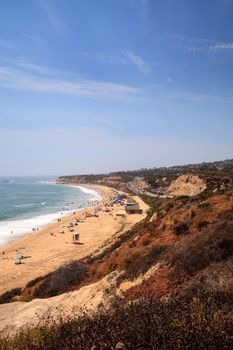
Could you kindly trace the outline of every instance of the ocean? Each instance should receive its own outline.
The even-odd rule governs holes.
[[[32,229],[40,228],[56,220],[60,217],[70,214],[75,210],[79,210],[92,205],[96,202],[101,200],[101,196],[96,191],[77,186],[56,184],[54,178],[40,177],[0,177],[0,246],[3,246],[12,241],[18,238],[22,235],[29,232],[33,232]]]

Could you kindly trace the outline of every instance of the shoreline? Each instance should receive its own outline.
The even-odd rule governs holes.
[[[92,191],[94,196],[95,194],[96,199],[89,200],[87,203],[77,208],[73,208],[68,210],[67,209],[58,211],[57,212],[47,213],[42,214],[33,216],[28,218],[16,219],[1,221],[0,224],[4,225],[9,226],[8,231],[13,231],[12,236],[9,236],[5,243],[0,244],[0,250],[17,241],[21,239],[27,235],[34,234],[49,225],[56,222],[59,219],[67,217],[72,216],[74,212],[76,213],[80,212],[89,208],[93,208],[104,200],[103,194],[100,189],[96,186],[91,187],[83,185],[79,185],[67,184],[67,186],[72,187],[78,188],[85,193],[85,189],[91,190],[90,194]],[[14,225],[18,226],[18,231],[15,232],[15,228]],[[61,184],[57,183],[57,185],[64,185],[66,184]]]
[[[44,216],[42,217],[49,215],[56,215],[58,216],[41,226],[38,231],[31,231],[20,233],[18,237],[13,237],[13,239],[5,244],[4,245],[0,245],[0,256],[2,252],[2,251],[6,250],[12,245],[16,244],[20,241],[26,239],[32,235],[36,236],[38,234],[43,230],[52,227],[59,222],[64,219],[65,221],[70,220],[72,221],[72,218],[85,212],[95,209],[96,206],[101,205],[101,203],[109,202],[107,201],[109,200],[106,201],[105,195],[103,189],[101,190],[101,185],[97,185],[87,184],[85,188],[84,186],[86,185],[79,185],[67,184],[67,186],[76,187],[80,187],[88,189],[92,189],[101,197],[98,202],[93,200],[94,201],[91,201],[96,203],[92,205],[70,210],[66,212],[67,211],[53,213],[49,214],[40,215],[32,218],[26,219],[24,220],[30,220],[36,218],[34,219]],[[11,220],[13,221],[17,221],[19,220]],[[109,190],[112,191],[111,187]],[[24,219],[20,220],[19,221],[23,221]]]
[[[97,205],[98,209],[98,216],[95,215],[95,207],[85,209],[76,213],[75,215],[64,217],[59,221],[50,224],[43,228],[37,232],[27,234],[14,242],[0,249],[0,295],[15,288],[23,288],[31,281],[54,271],[63,265],[73,260],[78,260],[90,255],[94,252],[101,250],[108,240],[116,234],[121,234],[130,229],[138,222],[145,218],[148,207],[139,197],[134,196],[140,203],[141,208],[145,211],[143,214],[126,215],[122,217],[116,215],[125,208],[119,203],[111,204],[112,198],[116,197],[117,191],[111,188],[99,185],[92,185],[89,187],[100,191],[103,195],[103,201]],[[80,240],[79,244],[74,244],[72,235],[76,233],[80,234]],[[20,253],[23,257],[20,265],[15,265],[16,255]],[[77,225],[70,230],[69,224],[77,220]]]

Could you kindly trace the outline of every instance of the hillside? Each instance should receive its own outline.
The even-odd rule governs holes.
[[[233,177],[231,173],[206,174],[198,172],[177,177],[161,180],[165,183],[164,188],[188,190],[181,186],[192,186],[192,193],[179,193],[171,195],[146,195],[148,189],[144,190],[142,197],[150,206],[147,217],[133,228],[112,240],[108,240],[102,250],[64,266],[49,274],[31,282],[23,289],[9,291],[0,297],[0,318],[5,327],[11,325],[10,332],[20,330],[22,326],[37,325],[38,321],[42,322],[35,330],[24,333],[10,342],[2,340],[1,349],[179,349],[187,348],[196,349],[231,349],[233,344],[232,328],[233,324],[233,202]],[[73,184],[85,181],[83,177],[72,177]],[[111,177],[109,181],[122,182],[122,178]],[[100,176],[91,181],[103,181]],[[44,326],[42,320],[50,318]],[[58,179],[67,183],[66,177]],[[139,182],[144,189],[145,183]],[[11,314],[14,309],[16,314]]]
[[[233,175],[233,160],[227,160],[223,161],[218,161],[210,163],[193,164],[187,165],[146,169],[131,171],[115,172],[107,174],[62,176],[57,179],[57,183],[89,184],[87,183],[109,186],[122,191],[154,197],[157,195],[163,195],[167,194],[167,190],[172,181],[176,180],[180,175],[189,174],[199,174],[202,178],[206,179],[207,186],[213,187],[214,183],[219,189],[218,182],[222,183],[223,178],[225,175],[227,179]],[[221,179],[219,182],[219,176]]]

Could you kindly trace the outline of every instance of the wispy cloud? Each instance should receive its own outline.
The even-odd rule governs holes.
[[[14,49],[16,48],[15,44],[8,40],[4,39],[1,39],[0,37],[0,47],[3,47],[9,49]]]
[[[126,56],[130,62],[134,64],[141,73],[145,74],[149,74],[151,70],[151,69],[150,65],[145,62],[142,58],[134,53],[130,50],[126,50],[125,53]]]
[[[216,43],[209,46],[209,50],[213,52],[217,52],[233,50],[233,42],[227,42],[229,43],[223,42],[218,42],[220,43]]]
[[[123,57],[118,56],[114,55],[111,55],[99,52],[94,52],[92,53],[84,51],[78,55],[86,57],[91,60],[94,61],[102,63],[115,64],[126,64],[127,62],[127,60]]]
[[[187,101],[197,103],[208,103],[233,104],[233,96],[212,95],[207,93],[180,90],[175,88],[168,87],[168,85],[155,85],[133,86],[111,82],[97,81],[78,77],[70,72],[61,71],[42,66],[31,62],[24,62],[20,61],[6,65],[0,65],[0,87],[15,90],[53,94],[70,95],[92,98],[119,99],[156,100],[162,99]],[[108,121],[103,118],[99,118],[99,122],[110,125]],[[167,76],[167,81],[171,83],[172,79]],[[116,126],[111,125],[114,129]]]
[[[18,69],[6,66],[0,66],[0,86],[6,88],[18,90],[41,92],[55,94],[64,94],[90,97],[115,98],[127,98],[140,95],[142,93],[142,89],[127,85],[110,82],[101,82],[84,79],[76,79],[76,80],[68,78],[66,80],[63,76],[65,73],[61,72],[62,79],[58,76],[51,76],[49,68],[30,63],[29,63],[24,65],[23,69]],[[55,72],[52,69],[51,72]]]
[[[33,63],[29,61],[21,60],[17,60],[19,61],[13,61],[12,63],[16,66],[21,68],[27,71],[33,72],[41,76],[55,76],[60,73],[59,72],[59,71],[48,67]]]
[[[109,55],[104,53],[96,52],[92,53],[86,52],[82,52],[78,55],[86,57],[91,60],[97,62],[106,64],[120,64],[124,65],[131,64],[135,65],[140,72],[144,74],[149,74],[153,69],[153,67],[158,67],[159,65],[158,63],[154,62],[149,62],[151,63],[146,62],[143,58],[138,55],[137,55],[131,50],[122,50],[121,54],[119,55]]]
[[[141,16],[144,23],[144,25],[148,23],[147,22],[149,11],[149,0],[130,0],[130,1],[134,6],[138,6],[138,7],[140,10]]]
[[[191,53],[195,53],[200,52],[207,54],[219,54],[225,52],[231,52],[233,49],[233,42],[225,42],[217,41],[209,39],[195,38],[190,38],[183,36],[179,35],[175,35],[173,36],[172,37],[174,46],[178,48],[183,49]]]
[[[170,77],[168,75],[166,79],[168,83],[172,83],[173,81],[174,80]]]
[[[206,93],[203,93],[191,91],[172,88],[167,88],[163,86],[159,85],[155,86],[152,86],[149,93],[151,97],[152,98],[157,99],[155,98],[175,99],[173,100],[187,101],[197,103],[201,102],[206,103],[233,104],[233,96],[231,95],[226,96],[218,95],[214,95]]]
[[[59,18],[55,12],[55,11],[48,3],[48,1],[44,0],[39,0],[39,2],[46,15],[48,21],[53,28],[59,31],[64,31],[64,22]]]

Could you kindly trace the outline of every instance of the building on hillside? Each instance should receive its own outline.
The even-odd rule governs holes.
[[[131,199],[129,199],[125,204],[125,210],[127,214],[142,214],[143,211],[141,210],[139,205],[135,200]]]

